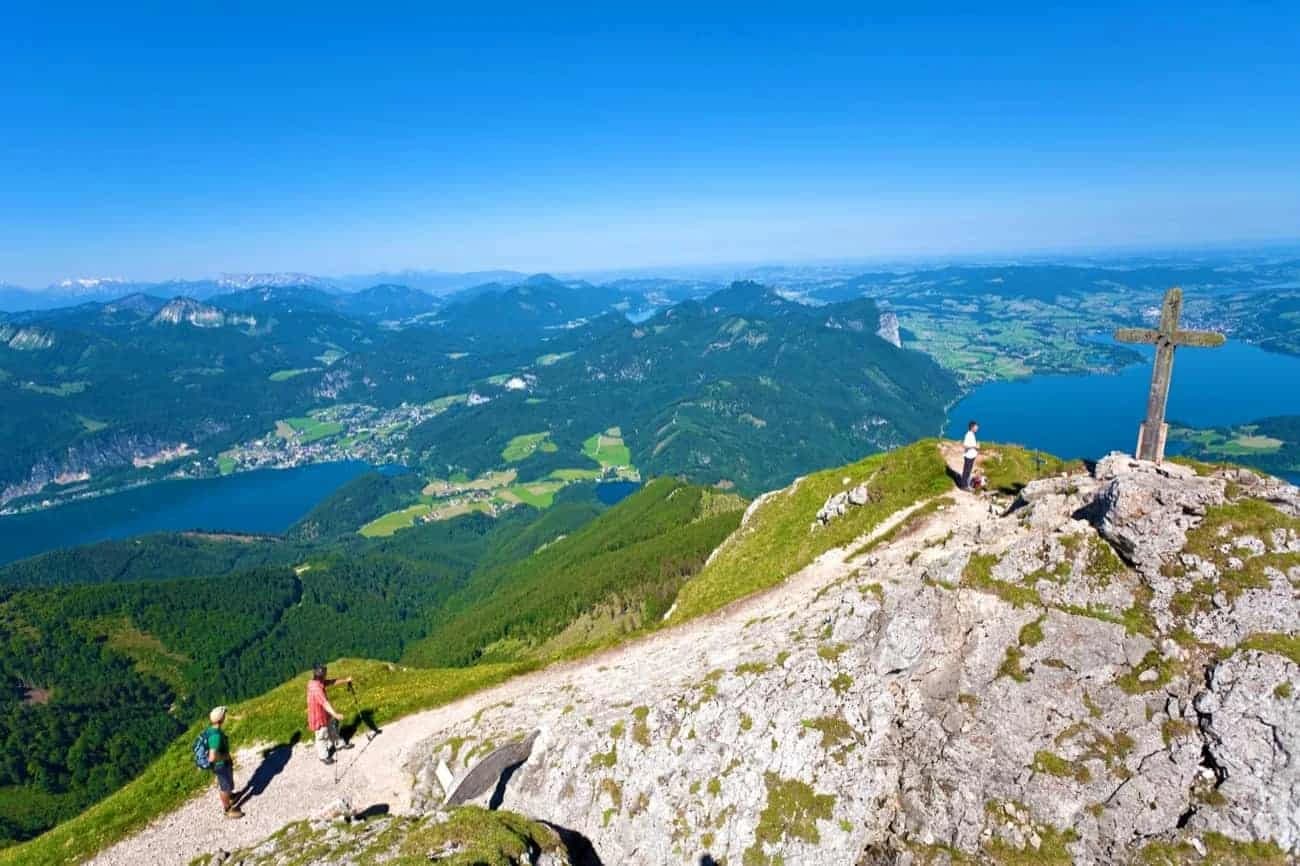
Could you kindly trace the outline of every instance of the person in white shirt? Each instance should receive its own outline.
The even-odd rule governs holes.
[[[971,420],[968,425],[968,429],[963,440],[964,457],[963,468],[959,487],[964,490],[969,490],[973,470],[979,451],[979,447],[976,435],[979,429],[977,421]]]

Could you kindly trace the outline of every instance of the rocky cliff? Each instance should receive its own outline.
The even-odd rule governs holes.
[[[956,492],[912,506],[853,543],[827,552],[771,592],[589,661],[544,672],[476,712],[431,728],[404,748],[400,813],[437,816],[449,787],[495,748],[536,734],[529,757],[478,800],[557,827],[573,861],[612,864],[763,864],[1287,863],[1300,851],[1300,490],[1246,472],[1139,463],[1115,455],[1084,472],[1033,481],[1013,497],[979,497]],[[225,863],[352,863],[365,858],[334,843],[342,832],[324,817],[296,828],[293,844],[273,840],[218,858]],[[496,859],[456,860],[456,851],[419,851],[434,862],[539,862],[544,852],[536,845]],[[365,862],[397,862],[398,844],[368,848]],[[815,507],[802,525],[817,534],[843,515],[817,519]],[[387,833],[392,826],[361,823],[346,832]],[[753,511],[784,506],[778,495],[757,502]],[[446,822],[436,816],[382,820]]]
[[[901,347],[900,322],[895,312],[881,312],[876,334],[897,347]]]

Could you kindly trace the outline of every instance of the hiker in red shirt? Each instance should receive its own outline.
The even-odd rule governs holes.
[[[333,752],[337,749],[351,749],[353,744],[340,741],[338,726],[343,716],[334,709],[327,697],[326,688],[338,684],[352,685],[352,678],[330,679],[326,677],[327,670],[325,664],[316,664],[313,669],[313,676],[307,685],[307,718],[309,730],[314,734],[317,754],[322,763],[330,764],[334,763]]]

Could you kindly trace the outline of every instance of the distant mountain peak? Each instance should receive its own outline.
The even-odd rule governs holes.
[[[229,325],[241,325],[256,326],[257,320],[253,315],[230,313],[217,307],[202,303],[192,298],[178,297],[170,301],[160,309],[150,322],[155,325],[173,325],[188,324],[198,328],[214,328]]]
[[[308,286],[318,288],[332,288],[333,284],[330,280],[309,274],[294,272],[273,272],[269,273],[224,273],[215,281],[220,288],[243,289],[269,287]]]
[[[97,277],[95,278],[68,278],[51,285],[49,289],[56,289],[68,294],[97,294],[104,291],[128,283],[125,279],[114,277]]]

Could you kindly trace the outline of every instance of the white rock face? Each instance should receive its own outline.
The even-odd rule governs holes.
[[[901,348],[900,324],[897,315],[892,312],[884,312],[880,315],[878,328],[875,334],[893,345]]]
[[[960,494],[876,528],[892,540],[867,549],[865,537],[823,555],[777,588],[734,607],[584,660],[540,671],[453,706],[386,726],[374,764],[352,770],[352,782],[368,779],[353,804],[384,798],[399,813],[440,813],[446,791],[492,750],[537,732],[530,757],[481,800],[563,829],[573,863],[588,849],[606,864],[913,866],[962,863],[1291,863],[1300,853],[1300,614],[1300,502],[1295,488],[1234,470],[1209,475],[1115,457],[1100,462],[1096,474],[1035,480],[1012,502]],[[311,837],[334,833],[339,845],[298,849],[274,836],[230,858],[239,864],[351,864],[338,831],[313,823]],[[134,864],[169,834],[149,830],[98,863]],[[729,544],[740,544],[763,524],[752,514],[790,501],[776,493],[755,504]],[[280,783],[315,792],[323,786],[291,764]],[[199,812],[168,818],[191,833]],[[854,508],[847,479],[836,507]],[[401,822],[362,829],[361,834],[398,831]],[[806,532],[825,531],[809,508]],[[211,833],[247,832],[220,824]]]
[[[1224,650],[1225,659],[1174,633],[1155,600],[1176,598],[1185,579],[1163,576],[1205,514],[1224,502],[1225,479],[1115,459],[1102,462],[1098,475],[1035,481],[1007,515],[967,496],[858,560],[844,558],[859,545],[822,557],[773,596],[752,603],[746,620],[686,626],[690,639],[666,631],[641,651],[603,667],[585,666],[520,700],[490,708],[473,721],[440,732],[409,752],[416,808],[434,808],[443,795],[433,768],[443,759],[459,777],[490,747],[540,729],[533,755],[504,786],[502,807],[581,832],[605,863],[777,863],[882,864],[949,861],[946,846],[996,862],[1000,851],[1035,850],[1083,864],[1127,862],[1154,839],[1202,846],[1205,831],[1300,852],[1300,707],[1281,693],[1300,694],[1300,667],[1275,653]],[[1276,629],[1294,635],[1300,624],[1266,612],[1294,592],[1288,584],[1242,593],[1223,610],[1207,604],[1179,625],[1222,616],[1238,622],[1228,637]],[[850,508],[848,491],[830,509]]]
[[[214,328],[229,325],[245,325],[251,327],[256,325],[256,317],[249,315],[230,313],[217,307],[205,304],[189,298],[176,298],[166,304],[152,319],[154,325],[178,325],[184,323],[200,328]]]

